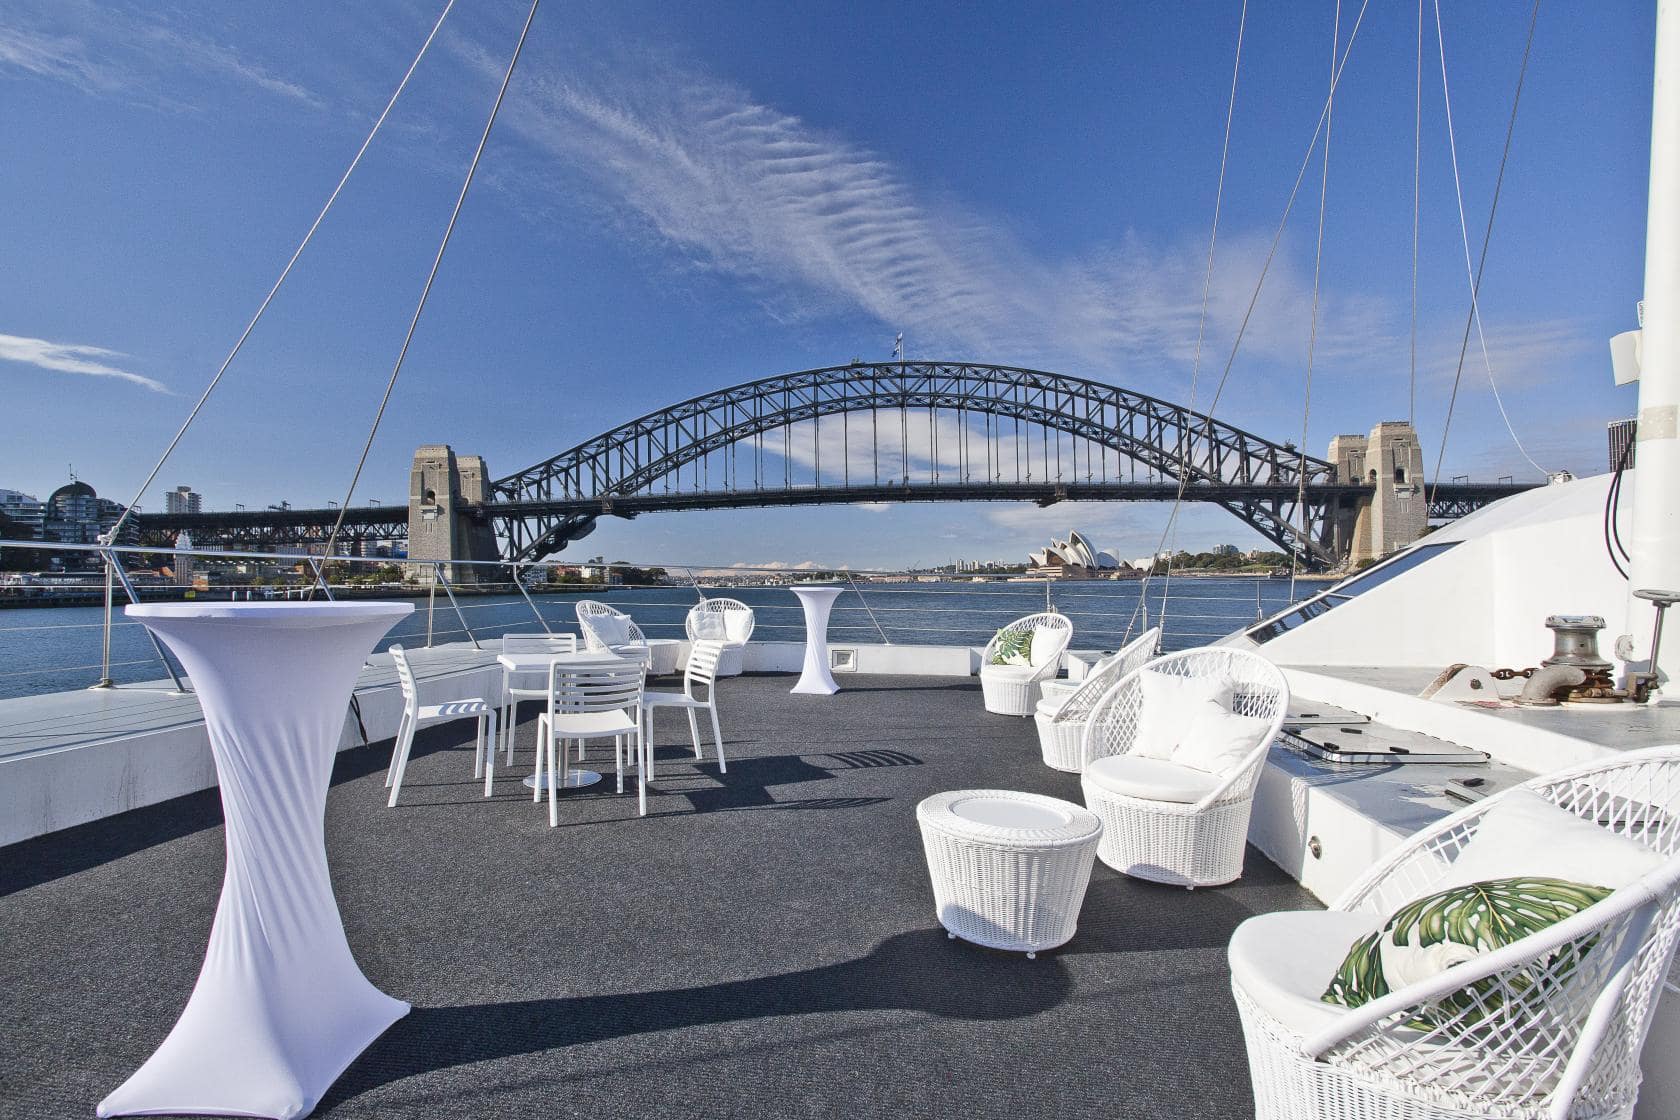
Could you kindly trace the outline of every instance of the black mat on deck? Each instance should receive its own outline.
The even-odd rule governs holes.
[[[1097,865],[1075,941],[1034,961],[947,940],[935,921],[913,810],[919,799],[945,789],[1001,786],[1079,799],[1077,779],[1042,766],[1031,720],[984,715],[974,683],[858,676],[833,698],[788,696],[788,676],[723,681],[721,706],[731,769],[691,759],[681,714],[661,714],[660,783],[644,820],[610,782],[563,797],[557,829],[517,779],[532,763],[533,704],[515,761],[487,801],[472,779],[466,722],[422,733],[398,809],[385,808],[382,778],[390,742],[341,755],[328,807],[328,848],[350,943],[371,980],[416,1007],[348,1070],[315,1115],[339,1118],[592,1117],[1247,1117],[1252,1109],[1243,1046],[1223,960],[1234,925],[1253,913],[1314,903],[1252,849],[1242,882],[1194,893],[1127,880]],[[0,849],[0,1117],[84,1117],[151,1052],[173,1023],[197,975],[223,862],[219,807],[209,792]]]

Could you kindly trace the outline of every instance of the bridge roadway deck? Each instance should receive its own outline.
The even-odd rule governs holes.
[[[1234,925],[1253,912],[1311,905],[1310,898],[1254,851],[1240,884],[1194,893],[1132,881],[1097,866],[1075,941],[1034,961],[948,941],[935,923],[914,817],[915,803],[937,790],[1007,787],[1078,799],[1077,780],[1040,764],[1031,721],[984,715],[974,680],[857,676],[834,698],[790,697],[786,675],[725,680],[721,696],[730,770],[693,760],[673,718],[661,725],[659,784],[645,819],[607,783],[566,797],[556,830],[515,778],[533,763],[530,721],[490,800],[475,786],[464,724],[422,731],[399,808],[383,806],[388,741],[340,754],[327,807],[327,841],[350,944],[373,981],[417,1006],[350,1068],[315,1115],[333,1120],[380,1117],[693,1116],[1239,1117],[1252,1111],[1243,1046],[1223,952]],[[176,1017],[198,969],[222,869],[219,803],[210,790],[12,846],[0,862],[0,975],[11,1012],[0,1019],[0,1116],[83,1116],[151,1052]]]

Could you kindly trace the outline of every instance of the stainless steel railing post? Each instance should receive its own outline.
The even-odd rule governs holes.
[[[150,629],[146,629],[146,634],[174,684],[176,692],[185,694],[187,690],[158,638]],[[107,551],[105,555],[110,569],[121,583],[130,602],[138,605],[140,600],[132,583],[123,569],[114,552]]]
[[[101,678],[92,688],[107,689],[115,687],[111,674],[112,624],[113,623],[115,578],[112,570],[114,561],[111,553],[105,553],[101,667]]]
[[[316,582],[329,602],[334,601],[334,597],[330,588],[323,575],[322,564],[313,557],[308,557],[309,563],[313,571]]]
[[[426,647],[431,648],[433,644],[435,608],[435,596],[437,583],[435,574],[428,590]]]

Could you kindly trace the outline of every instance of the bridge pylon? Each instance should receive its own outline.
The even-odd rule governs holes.
[[[1410,422],[1387,420],[1376,425],[1367,436],[1347,434],[1331,437],[1328,457],[1335,466],[1336,482],[1363,485],[1369,489],[1353,502],[1338,507],[1330,525],[1333,551],[1344,565],[1379,559],[1422,538],[1428,527],[1428,498],[1425,492],[1425,470],[1419,437]]]
[[[495,532],[480,510],[489,497],[489,481],[484,459],[475,455],[457,456],[448,444],[423,445],[415,452],[410,476],[408,551],[409,559],[440,561],[445,578],[452,583],[475,582],[484,570],[455,561],[497,561],[500,557]],[[435,579],[433,569],[416,568],[413,574],[424,583]]]

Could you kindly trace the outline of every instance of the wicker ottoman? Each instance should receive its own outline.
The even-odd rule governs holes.
[[[1040,950],[1060,946],[1073,937],[1102,827],[1097,816],[1081,806],[1042,795],[1000,790],[965,790],[938,794],[921,801],[917,810],[938,916],[949,935],[992,948],[1026,952],[1030,959]]]

